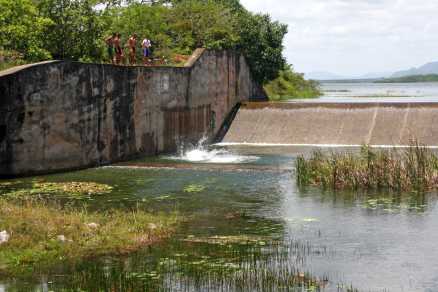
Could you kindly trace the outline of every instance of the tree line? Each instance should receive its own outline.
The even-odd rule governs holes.
[[[238,0],[0,0],[0,49],[4,55],[19,55],[24,61],[29,62],[51,59],[66,59],[87,62],[102,62],[106,61],[105,37],[115,32],[120,32],[125,42],[134,32],[141,38],[147,38],[153,41],[153,55],[168,58],[175,54],[190,55],[193,50],[199,47],[211,49],[232,49],[240,51],[246,56],[254,77],[259,83],[266,84],[278,77],[281,71],[288,68],[283,53],[283,40],[288,31],[287,25],[272,20],[269,15],[251,13],[242,6]]]

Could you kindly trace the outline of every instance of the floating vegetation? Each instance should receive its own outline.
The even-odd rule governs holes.
[[[269,236],[243,235],[232,234],[225,236],[190,235],[183,238],[175,237],[132,254],[128,258],[122,257],[114,257],[90,261],[86,265],[82,265],[80,270],[64,276],[62,283],[54,281],[53,285],[49,285],[49,290],[58,291],[65,287],[66,281],[73,291],[99,291],[98,287],[117,287],[122,291],[282,291],[324,291],[325,287],[334,287],[338,283],[330,283],[327,275],[314,275],[302,264],[306,256],[315,256],[319,257],[326,254],[326,247],[321,245],[314,245],[306,241],[286,239],[273,239]],[[346,291],[341,288],[336,291]],[[70,244],[67,240],[63,244]],[[66,235],[66,240],[71,239]]]
[[[350,291],[342,288],[336,289],[336,283],[331,283],[326,275],[318,277],[297,264],[296,260],[310,254],[319,255],[324,252],[319,249],[314,249],[307,243],[302,243],[295,241],[281,243],[268,241],[263,246],[250,244],[246,246],[231,243],[227,245],[214,245],[198,242],[195,249],[192,242],[176,241],[171,241],[160,245],[151,246],[150,250],[155,256],[150,258],[150,253],[142,251],[130,257],[129,264],[124,261],[107,263],[107,269],[98,263],[88,266],[86,271],[75,274],[71,285],[75,290],[94,291],[94,282],[87,278],[87,271],[93,272],[93,280],[102,281],[101,286],[111,282],[112,287],[119,287],[123,291],[301,291],[322,291],[326,288],[334,288],[338,291]],[[58,291],[53,287],[53,291]]]
[[[306,218],[303,218],[303,221],[306,222],[318,222],[319,220],[315,218],[311,218],[310,217]]]
[[[362,206],[365,209],[377,211],[383,211],[389,213],[398,213],[403,210],[419,212],[424,212],[428,205],[424,202],[419,202],[413,198],[409,198],[391,197],[378,197],[376,198],[370,198],[365,201]]]
[[[319,219],[310,217],[307,217],[303,218],[285,218],[283,219],[289,222],[298,224],[303,223],[310,223],[319,222]]]
[[[5,185],[10,187],[3,194],[10,197],[22,197],[36,195],[53,194],[57,194],[80,198],[84,196],[89,196],[106,194],[111,192],[113,188],[109,185],[96,183],[92,182],[45,182],[33,181],[30,187],[20,187],[18,183],[7,184]]]
[[[365,208],[374,210],[380,208],[386,210],[393,210],[394,208],[393,199],[389,198],[379,198],[375,199],[369,199],[365,202],[364,206]],[[394,205],[397,206],[398,208],[398,205]]]
[[[45,192],[60,192],[74,194],[85,194],[94,195],[107,193],[111,192],[112,188],[111,186],[104,184],[100,184],[92,182],[70,182],[56,183],[50,182],[44,183],[40,183],[36,182],[38,183],[34,183],[33,188],[41,190]]]
[[[196,243],[219,244],[217,245],[238,244],[249,244],[251,243],[261,245],[265,245],[268,238],[264,237],[253,236],[247,235],[240,235],[236,236],[222,236],[202,237],[198,238],[193,236],[190,236],[183,240],[183,241],[187,242]]]
[[[196,184],[193,184],[189,185],[184,188],[184,192],[189,193],[198,193],[203,191],[207,188],[205,186]]]
[[[322,255],[326,250],[313,247],[307,243],[295,241],[286,242],[272,241],[267,238],[240,236],[217,236],[205,238],[196,238],[192,236],[183,242],[190,244],[195,243],[200,244],[195,248],[185,248],[187,253],[174,255],[174,258],[164,258],[160,260],[161,271],[166,282],[159,283],[160,290],[172,290],[166,283],[176,283],[180,287],[179,291],[276,291],[280,290],[293,291],[321,291],[330,283],[327,277],[316,277],[310,273],[298,267],[296,260],[305,255],[313,254]],[[214,245],[213,249],[210,245]]]
[[[307,159],[302,156],[298,157],[296,163],[296,169],[297,183],[301,186],[307,186],[312,185],[334,190],[345,189],[383,190],[400,192],[405,191],[415,191],[420,192],[438,189],[438,157],[425,147],[416,143],[403,150],[392,149],[390,150],[374,150],[367,146],[363,146],[359,154],[347,153],[338,153],[324,154],[320,151],[314,152],[312,156]]]
[[[170,194],[168,195],[162,195],[154,198],[154,200],[159,201],[172,200],[176,199]]]
[[[300,266],[301,258],[307,255],[313,255],[319,256],[325,252],[322,247],[312,247],[308,242],[292,241],[272,241],[267,238],[265,242],[261,242],[261,238],[241,236],[217,236],[206,238],[197,238],[193,236],[189,236],[188,240],[171,240],[164,244],[151,247],[154,258],[148,258],[148,253],[141,251],[136,257],[131,257],[128,271],[121,263],[120,269],[109,274],[102,278],[128,290],[133,291],[273,291],[283,290],[290,291],[321,291],[330,284],[327,276],[316,277]],[[86,282],[78,280],[77,285],[84,290],[89,290],[90,286],[81,286]],[[228,244],[218,244],[218,240],[222,243],[226,242]],[[144,264],[147,257],[147,265]],[[96,269],[92,268],[95,274]],[[345,291],[341,289],[337,291]]]

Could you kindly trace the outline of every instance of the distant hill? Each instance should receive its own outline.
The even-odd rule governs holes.
[[[384,78],[388,77],[392,75],[392,72],[378,72],[374,73],[370,73],[362,75],[356,78],[363,79],[375,79]]]
[[[417,68],[412,68],[408,70],[400,71],[396,72],[390,76],[393,78],[421,75],[438,74],[438,62],[431,62]]]
[[[352,76],[344,76],[329,72],[323,71],[310,72],[305,74],[306,79],[310,79],[322,81],[328,81],[326,80],[335,81],[340,81],[338,80],[346,81],[346,80],[350,81],[373,80],[385,78],[395,78],[411,76],[425,75],[438,74],[438,62],[430,62],[420,67],[407,70],[398,71],[394,73],[390,72],[368,73],[368,74]]]

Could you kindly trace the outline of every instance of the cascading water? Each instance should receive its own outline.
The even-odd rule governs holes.
[[[204,137],[200,139],[196,145],[187,145],[182,144],[179,151],[177,155],[169,157],[170,159],[195,163],[201,163],[234,164],[248,163],[253,162],[260,158],[256,156],[248,156],[235,154],[225,149],[209,149],[207,142],[208,137]]]

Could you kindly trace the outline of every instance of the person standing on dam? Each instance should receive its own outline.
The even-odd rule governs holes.
[[[119,33],[117,33],[115,39],[114,37],[113,42],[115,50],[115,61],[116,65],[119,65],[122,59],[123,55],[123,51],[120,44],[121,44],[121,34]]]
[[[113,33],[113,34],[105,39],[105,42],[107,46],[107,50],[108,58],[109,58],[111,63],[114,64],[114,40],[116,37],[116,33]]]
[[[149,65],[150,61],[150,59],[149,59],[151,54],[150,49],[151,45],[151,41],[149,39],[145,38],[142,42],[143,55],[143,59],[144,65]]]
[[[128,42],[129,54],[129,61],[130,65],[135,65],[136,63],[136,52],[137,36],[138,35],[134,34],[129,38]]]

